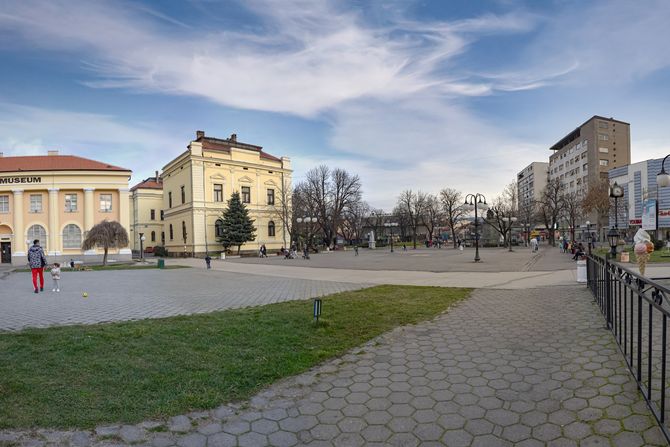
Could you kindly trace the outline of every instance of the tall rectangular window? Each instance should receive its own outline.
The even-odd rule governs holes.
[[[242,198],[242,202],[247,204],[250,203],[251,203],[251,196],[250,187],[247,187],[243,186],[242,188],[241,186]]]
[[[163,221],[164,219],[164,210],[160,210],[160,220]]]
[[[270,205],[274,205],[275,203],[275,193],[274,189],[267,189],[267,204]]]
[[[69,213],[78,211],[77,210],[77,194],[65,194],[65,212],[69,212]]]
[[[112,194],[101,194],[100,197],[100,212],[111,212],[112,210]]]
[[[0,195],[0,213],[9,213],[9,196],[7,195]]]
[[[223,202],[223,185],[221,184],[214,184],[214,201],[217,202]]]
[[[41,213],[42,211],[42,195],[40,194],[31,194],[30,197],[30,212],[33,213]]]
[[[155,218],[156,212],[155,214],[155,209],[151,209],[150,212],[150,220],[155,220],[156,216]]]
[[[170,192],[172,191],[168,192],[168,207],[171,208],[172,208],[172,192]]]
[[[181,186],[181,202],[183,205],[186,201],[185,186]]]

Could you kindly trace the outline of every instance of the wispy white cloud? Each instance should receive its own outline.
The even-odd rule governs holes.
[[[175,146],[174,142],[179,140],[166,129],[160,129],[150,123],[130,125],[123,123],[113,116],[64,110],[39,108],[7,103],[0,103],[0,147],[8,155],[44,155],[47,150],[59,150],[61,154],[76,155],[103,160],[108,163],[122,166],[134,170],[134,180],[145,176],[160,168],[171,158],[177,155],[184,144]]]

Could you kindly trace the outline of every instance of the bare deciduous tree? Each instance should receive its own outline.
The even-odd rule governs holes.
[[[555,247],[555,237],[554,230],[557,224],[563,208],[563,186],[560,179],[552,179],[547,184],[538,203],[538,218],[543,221],[548,232],[550,244]]]
[[[582,199],[580,195],[574,192],[563,193],[562,202],[563,204],[562,215],[567,222],[570,229],[571,236],[571,240],[575,241],[575,231],[577,223],[579,222],[583,214]]]
[[[282,178],[282,183],[276,191],[274,204],[271,207],[273,215],[279,219],[283,228],[282,234],[284,247],[288,247],[288,243],[293,242],[287,240],[287,235],[291,236],[293,233],[293,224],[294,220],[293,213],[293,198],[294,194],[290,179]]]
[[[410,189],[402,192],[398,199],[397,207],[400,213],[406,214],[409,226],[412,232],[413,247],[416,249],[417,243],[417,230],[421,222],[421,217],[424,210],[426,194],[420,191],[415,193]]]
[[[513,222],[512,219],[517,217],[518,207],[518,191],[516,183],[510,183],[504,189],[501,195],[495,198],[491,206],[485,215],[485,222],[493,228],[500,234],[503,239],[503,245],[510,243]]]
[[[129,240],[127,232],[123,226],[118,221],[112,221],[104,220],[91,228],[82,244],[82,250],[92,250],[97,246],[102,246],[104,251],[103,260],[103,265],[107,265],[108,252],[110,248],[122,248],[128,246]]]
[[[467,212],[463,206],[463,196],[461,192],[452,188],[445,188],[440,191],[439,196],[440,200],[447,224],[451,231],[454,248],[457,248],[456,228],[463,219],[467,213]]]
[[[350,242],[353,240],[360,241],[362,237],[363,228],[370,213],[370,207],[367,202],[361,201],[345,209],[343,217],[341,229],[344,237]]]
[[[424,201],[423,211],[421,217],[422,222],[428,232],[429,240],[432,241],[435,228],[439,226],[443,219],[443,214],[441,204],[435,195],[427,194]]]
[[[362,193],[360,177],[338,168],[332,170],[323,164],[307,172],[305,181],[300,184],[300,192],[305,196],[304,201],[309,210],[318,220],[318,225],[324,234],[324,240],[327,244],[336,243],[337,232],[340,227],[345,209],[354,205],[361,200]]]

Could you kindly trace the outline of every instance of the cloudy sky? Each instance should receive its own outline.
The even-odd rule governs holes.
[[[95,158],[134,170],[133,182],[147,176],[184,150],[198,128],[221,138],[237,132],[239,140],[263,146],[270,154],[291,156],[298,181],[310,167],[322,163],[345,168],[361,175],[366,199],[375,206],[390,208],[401,189],[412,188],[434,193],[445,186],[495,196],[528,162],[548,160],[550,146],[595,113],[631,123],[633,161],[663,156],[670,152],[668,100],[670,96],[670,1],[539,1],[225,0],[190,0],[165,2],[0,0],[0,149],[5,155],[42,154],[48,149]]]

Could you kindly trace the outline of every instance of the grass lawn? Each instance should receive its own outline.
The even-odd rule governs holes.
[[[670,263],[670,253],[664,248],[659,250],[652,252],[648,263]],[[636,256],[632,247],[627,246],[623,251],[621,247],[618,248],[618,252],[624,251],[628,251],[629,255],[630,263],[636,265],[637,261]],[[604,248],[599,248],[595,250],[595,254],[604,257],[605,253],[609,253],[611,250]]]
[[[62,272],[63,271],[71,272],[84,271],[119,270],[132,270],[155,269],[159,268],[155,265],[146,265],[124,264],[111,264],[106,266],[100,265],[87,265],[80,269],[71,270],[67,265],[61,265]],[[189,266],[171,265],[166,264],[164,269],[173,269],[190,268]],[[15,269],[14,272],[29,272],[32,270],[28,268],[23,268],[19,269]],[[48,267],[45,271],[49,271]]]
[[[325,360],[339,355],[395,327],[431,319],[468,294],[469,289],[399,286],[378,286],[372,288],[328,296],[323,299],[322,324],[312,324],[312,301],[293,301],[252,308],[189,316],[90,326],[75,326],[25,330],[19,333],[0,333],[0,428],[91,428],[100,423],[135,423],[147,419],[167,417],[199,409],[210,409],[227,402],[246,399],[276,380],[302,372]]]

